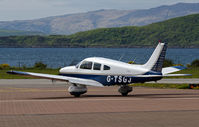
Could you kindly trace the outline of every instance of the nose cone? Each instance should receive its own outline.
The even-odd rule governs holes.
[[[59,71],[59,73],[63,73],[64,72],[64,68],[61,68]]]
[[[62,73],[60,74],[65,73],[69,73],[74,72],[76,68],[74,67],[76,66],[70,66],[62,68],[59,70],[59,73]]]

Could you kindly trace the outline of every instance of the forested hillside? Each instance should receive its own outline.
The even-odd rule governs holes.
[[[199,3],[176,3],[178,4],[170,5],[166,5],[148,9],[128,10],[119,10],[109,9],[107,10],[105,9],[87,12],[85,13],[79,13],[69,14],[58,16],[54,16],[45,18],[30,20],[0,21],[0,29],[14,30],[31,31],[36,31],[41,32],[46,34],[67,35],[73,34],[77,32],[91,30],[99,28],[110,28],[114,27],[133,26],[141,26],[148,25],[152,23],[155,23],[178,17],[199,13]]]
[[[3,36],[15,36],[28,35],[44,35],[44,33],[38,32],[27,31],[13,30],[8,30],[0,29],[0,37]]]
[[[199,47],[199,14],[195,14],[187,16],[173,19],[158,23],[151,24],[146,26],[137,27],[133,26],[117,28],[104,28],[82,32],[70,35],[62,35],[40,36],[18,36],[4,37],[0,37],[0,46],[3,47],[131,47],[154,46],[158,40],[161,40],[169,43],[170,46],[175,47]]]

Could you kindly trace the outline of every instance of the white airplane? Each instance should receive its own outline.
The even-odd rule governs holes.
[[[46,79],[57,80],[68,82],[69,86],[68,90],[72,96],[78,97],[82,94],[87,93],[87,86],[92,86],[101,87],[108,86],[119,85],[120,87],[118,91],[124,96],[128,96],[128,93],[132,91],[132,87],[127,85],[134,83],[142,83],[152,81],[156,81],[162,79],[163,77],[178,76],[188,76],[191,74],[169,74],[171,73],[179,71],[186,68],[184,67],[178,66],[162,68],[165,57],[167,46],[167,44],[159,42],[159,43],[153,53],[148,62],[142,65],[132,64],[125,63],[120,61],[105,58],[97,57],[93,57],[84,59],[80,63],[75,66],[70,66],[59,69],[60,74],[56,75],[36,73],[27,72],[11,71],[6,72],[12,74],[23,75],[42,78]]]

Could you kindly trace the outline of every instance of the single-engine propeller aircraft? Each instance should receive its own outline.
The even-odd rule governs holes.
[[[158,42],[159,43],[153,53],[149,60],[145,64],[141,65],[134,64],[130,64],[115,60],[99,57],[93,57],[84,59],[80,63],[75,66],[71,66],[65,67],[60,69],[60,74],[56,75],[36,73],[27,72],[13,71],[9,71],[6,73],[12,74],[23,75],[42,78],[46,79],[57,80],[68,82],[69,86],[68,90],[72,96],[78,97],[82,94],[87,93],[87,86],[94,86],[98,87],[118,85],[120,86],[119,91],[123,96],[127,96],[130,91],[131,93],[132,87],[128,84],[137,83],[142,83],[152,81],[158,81],[164,77],[177,76],[189,76],[189,74],[169,74],[186,68],[179,66],[177,66],[162,68],[165,57],[167,47],[167,43]]]

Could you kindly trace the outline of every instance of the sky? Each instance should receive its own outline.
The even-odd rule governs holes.
[[[0,21],[24,20],[34,19],[52,16],[62,15],[67,14],[85,12],[97,10],[102,9],[115,9],[126,10],[143,9],[147,9],[157,7],[163,5],[170,5],[175,4],[180,2],[189,3],[199,3],[199,0],[0,0]]]

